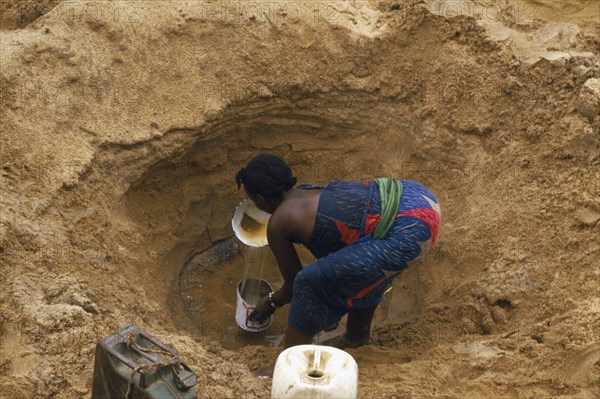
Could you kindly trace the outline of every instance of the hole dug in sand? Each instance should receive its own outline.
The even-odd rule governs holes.
[[[123,196],[121,211],[153,235],[152,242],[158,245],[168,241],[159,238],[170,236],[171,247],[153,247],[165,253],[156,272],[174,284],[169,297],[169,304],[174,320],[193,335],[210,336],[230,348],[259,343],[270,346],[278,343],[286,322],[287,307],[277,312],[274,324],[265,333],[257,334],[240,332],[235,323],[235,286],[244,276],[244,270],[248,263],[255,272],[264,267],[263,277],[277,287],[283,282],[269,248],[248,248],[232,237],[230,223],[233,210],[245,194],[236,188],[234,173],[258,152],[270,152],[280,155],[289,163],[300,182],[324,182],[336,179],[353,179],[360,180],[386,175],[417,180],[429,185],[435,193],[440,193],[457,184],[457,178],[468,174],[467,145],[455,140],[451,150],[440,145],[436,136],[449,134],[442,128],[427,127],[428,137],[413,134],[418,118],[408,112],[398,112],[398,106],[380,99],[376,100],[365,93],[348,93],[343,96],[308,98],[293,104],[276,101],[239,106],[227,111],[193,143],[169,158],[159,160],[142,175]],[[390,294],[376,317],[377,323],[402,322],[417,316],[426,292],[414,288],[424,286],[416,269],[411,268],[405,272],[404,281],[411,281],[412,287],[397,288],[395,294]],[[305,249],[298,247],[305,266],[313,259]],[[245,220],[248,228],[254,228],[252,221]],[[440,270],[447,261],[437,262]],[[446,160],[446,166],[441,168],[441,160]]]

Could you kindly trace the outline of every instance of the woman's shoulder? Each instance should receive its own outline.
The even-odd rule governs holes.
[[[315,190],[314,192],[297,193],[296,195],[290,195],[276,210],[271,216],[269,224],[274,234],[282,234],[287,238],[294,242],[300,242],[304,240],[308,233],[310,221],[315,219],[316,215],[316,209],[318,205],[319,192]]]
[[[326,187],[328,183],[303,183],[299,185],[298,188],[303,189],[322,189]]]
[[[369,181],[367,180],[362,181],[358,180],[340,179],[336,179],[323,183],[312,183],[308,182],[300,184],[297,188],[310,189],[320,189],[324,188],[328,186],[337,185],[368,185]]]

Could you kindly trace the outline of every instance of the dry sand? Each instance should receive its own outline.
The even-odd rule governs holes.
[[[600,384],[600,112],[599,9],[597,1],[345,1],[324,2],[52,2],[3,2],[1,41],[1,138],[0,289],[1,329],[0,398],[78,398],[90,396],[95,341],[133,322],[177,349],[197,374],[199,398],[268,398],[271,381],[256,379],[250,371],[275,359],[275,350],[254,345],[230,352],[188,323],[176,288],[184,263],[216,242],[232,236],[229,217],[240,198],[232,174],[257,152],[273,152],[287,159],[301,181],[364,179],[387,174],[428,184],[441,202],[443,214],[440,242],[426,260],[399,277],[373,332],[373,345],[350,351],[359,364],[361,398],[599,397]]]

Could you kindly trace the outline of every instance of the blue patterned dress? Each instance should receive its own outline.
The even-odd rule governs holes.
[[[318,206],[314,230],[309,242],[304,244],[318,260],[298,272],[293,285],[293,294],[288,323],[299,331],[307,335],[313,335],[332,323],[337,321],[352,308],[363,309],[379,304],[385,291],[394,278],[413,261],[424,254],[434,245],[438,235],[441,216],[439,204],[431,192],[424,186],[415,182],[402,180],[403,190],[395,222],[387,237],[383,239],[374,239],[371,234],[380,219],[381,206],[378,186],[374,180],[363,182],[337,180],[325,185],[302,184],[299,188],[322,188]]]

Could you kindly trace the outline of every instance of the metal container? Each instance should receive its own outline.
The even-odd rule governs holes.
[[[169,398],[184,399],[197,398],[196,393],[193,387],[196,383],[196,376],[187,365],[181,362],[176,352],[139,328],[133,326],[129,326],[101,340],[96,345],[92,394],[92,399],[110,399],[114,398],[137,399],[165,399]]]
[[[273,290],[270,284],[264,280],[254,279],[250,278],[239,282],[237,286],[237,291],[236,321],[240,328],[247,331],[254,332],[258,332],[263,331],[270,327],[273,321],[273,317],[272,315],[262,323],[252,322],[248,318],[262,297],[268,294]]]

